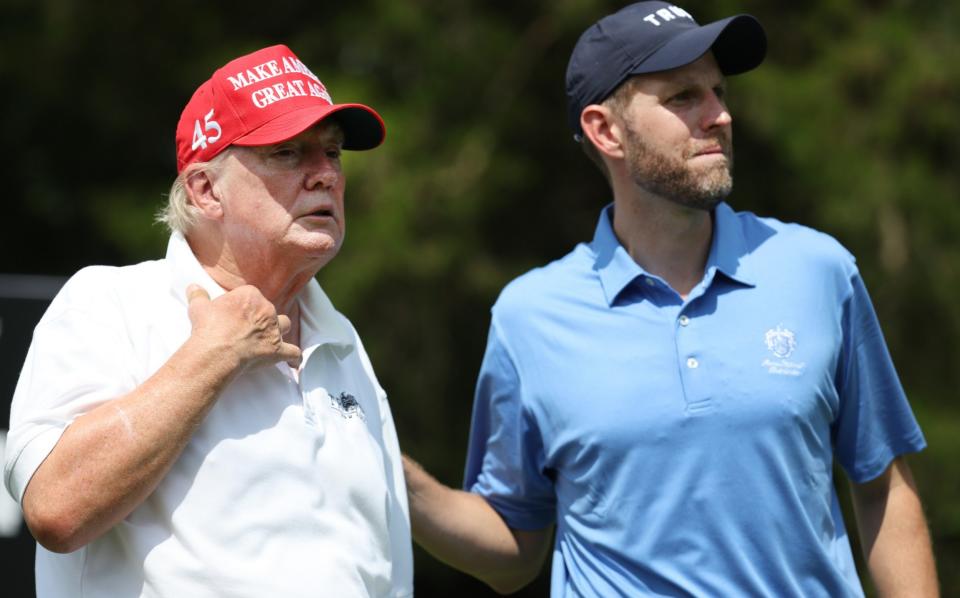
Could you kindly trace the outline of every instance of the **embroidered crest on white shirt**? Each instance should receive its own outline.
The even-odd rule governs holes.
[[[349,419],[357,415],[361,420],[365,420],[365,414],[361,406],[354,396],[346,392],[342,392],[336,396],[328,392],[331,407],[340,413],[344,418]]]

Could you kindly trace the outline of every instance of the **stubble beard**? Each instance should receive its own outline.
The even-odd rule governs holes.
[[[710,211],[731,193],[733,184],[732,172],[733,164],[733,156],[732,145],[728,138],[719,140],[727,159],[718,161],[708,167],[697,169],[691,168],[686,161],[693,157],[694,150],[685,153],[682,160],[676,160],[654,149],[648,144],[633,129],[628,129],[626,133],[628,142],[625,156],[630,169],[631,178],[636,185],[648,192],[688,208]]]

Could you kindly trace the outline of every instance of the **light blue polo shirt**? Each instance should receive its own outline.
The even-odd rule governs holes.
[[[632,260],[612,232],[612,205],[603,210],[592,244],[579,244],[567,257],[518,278],[505,288],[493,309],[489,341],[477,387],[464,487],[487,498],[513,529],[537,529],[557,523],[552,578],[553,597],[674,596],[769,596],[801,598],[863,596],[833,484],[834,458],[856,483],[881,475],[897,455],[921,450],[926,444],[898,380],[868,296],[851,255],[832,238],[808,228],[736,212],[723,203],[715,209],[714,233],[704,278],[684,302],[661,278],[649,275]]]

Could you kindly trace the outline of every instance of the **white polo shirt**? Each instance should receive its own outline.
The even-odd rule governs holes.
[[[151,496],[118,525],[97,540],[70,554],[54,554],[37,545],[37,597],[121,598],[134,596],[184,598],[227,597],[412,596],[412,553],[407,500],[396,433],[385,393],[378,383],[356,331],[345,317],[336,311],[315,280],[310,282],[300,297],[302,365],[296,378],[285,363],[246,370],[225,389],[179,458]],[[214,298],[225,292],[203,271],[181,234],[172,235],[165,259],[126,267],[88,267],[69,280],[37,326],[13,400],[4,474],[9,492],[20,501],[28,481],[73,420],[101,404],[134,389],[156,371],[187,339],[191,331],[184,290],[189,283],[201,284]]]

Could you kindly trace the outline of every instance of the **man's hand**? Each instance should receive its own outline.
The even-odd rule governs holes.
[[[284,361],[294,367],[299,367],[302,352],[297,346],[283,341],[283,336],[290,331],[291,321],[286,315],[278,315],[274,306],[260,292],[257,288],[249,285],[238,287],[212,301],[207,293],[200,285],[192,284],[187,288],[188,313],[192,326],[192,335],[221,348],[235,356],[241,368]]]
[[[487,501],[479,495],[447,487],[428,474],[420,465],[404,454],[403,465],[407,486],[412,532],[416,542],[436,558],[483,581],[502,594],[515,592],[533,580],[540,571],[549,552],[553,526],[537,530],[512,530]]]

